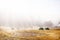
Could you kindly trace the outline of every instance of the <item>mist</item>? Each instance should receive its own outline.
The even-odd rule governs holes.
[[[31,27],[32,29],[32,26],[37,26],[39,25],[37,24],[41,24],[41,25],[45,23],[43,22],[50,21],[55,25],[57,25],[60,20],[60,0],[0,0],[0,26],[7,26],[12,27],[16,27],[21,28],[22,26],[24,30],[25,26],[27,27],[25,28]],[[33,27],[33,28],[34,28],[35,27]],[[38,27],[38,28],[39,28],[40,27]]]

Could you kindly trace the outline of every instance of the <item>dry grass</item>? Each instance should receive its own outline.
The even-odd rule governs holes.
[[[0,32],[0,40],[9,40],[7,39],[12,40],[60,40],[60,30],[24,30],[26,31],[22,30],[24,31],[16,31],[17,34],[15,36],[13,33],[13,35],[10,33],[5,32],[1,31]]]

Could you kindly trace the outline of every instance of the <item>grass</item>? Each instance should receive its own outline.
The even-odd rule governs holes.
[[[24,30],[20,31],[21,30],[17,31],[15,32],[17,33],[13,34],[2,31],[0,31],[0,40],[9,40],[7,39],[12,40],[60,40],[60,30]]]

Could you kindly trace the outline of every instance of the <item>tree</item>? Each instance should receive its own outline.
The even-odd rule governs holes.
[[[49,28],[45,28],[45,30],[49,30]]]
[[[43,28],[39,28],[39,30],[43,30]]]

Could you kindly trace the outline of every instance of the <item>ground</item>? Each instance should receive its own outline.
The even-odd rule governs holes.
[[[12,40],[60,40],[60,30],[27,30],[19,31],[21,30],[17,31],[16,30],[15,36],[13,33],[13,35],[10,33],[5,32],[1,31],[0,32],[0,40],[9,40],[7,39]]]

